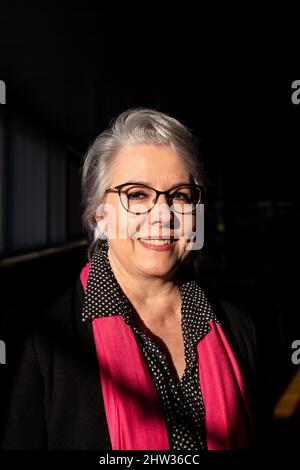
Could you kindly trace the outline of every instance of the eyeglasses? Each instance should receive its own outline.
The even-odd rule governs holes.
[[[117,192],[121,202],[126,211],[137,215],[146,213],[151,211],[159,198],[160,194],[164,194],[166,197],[167,204],[173,208],[175,212],[183,214],[188,214],[193,212],[198,204],[203,200],[205,189],[204,187],[194,184],[187,184],[178,186],[167,191],[159,191],[149,186],[138,183],[128,182],[106,190],[106,193],[112,192]]]

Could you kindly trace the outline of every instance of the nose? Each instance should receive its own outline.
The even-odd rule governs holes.
[[[159,194],[158,198],[156,202],[156,204],[163,205],[165,205],[169,207],[168,201],[167,194]]]
[[[156,203],[150,213],[151,219],[151,223],[158,222],[159,222],[163,225],[166,224],[166,225],[170,224],[170,220],[173,218],[171,210],[167,200],[167,196],[164,194],[160,194],[156,202]]]

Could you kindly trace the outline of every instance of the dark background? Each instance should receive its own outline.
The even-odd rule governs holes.
[[[7,365],[0,365],[1,392],[7,395],[11,363],[15,360],[15,342],[24,325],[30,321],[75,278],[86,261],[86,234],[81,229],[80,186],[79,172],[82,158],[91,141],[108,126],[110,120],[129,107],[141,106],[152,107],[175,116],[186,124],[198,137],[210,183],[206,208],[205,249],[196,254],[190,267],[203,284],[213,288],[219,294],[249,311],[259,332],[270,406],[274,411],[275,447],[281,449],[296,448],[299,444],[299,405],[289,417],[278,416],[276,405],[298,370],[291,360],[292,341],[300,339],[298,285],[300,208],[298,171],[300,106],[293,105],[291,84],[297,77],[283,79],[261,68],[248,49],[232,54],[232,44],[226,44],[221,34],[216,46],[210,48],[215,31],[202,35],[205,16],[187,6],[147,5],[106,5],[89,3],[62,5],[50,2],[11,3],[9,8],[3,6],[0,17],[0,79],[5,81],[7,89],[7,105],[0,105],[0,271],[1,291],[0,338],[7,343]],[[300,401],[300,389],[295,392]]]

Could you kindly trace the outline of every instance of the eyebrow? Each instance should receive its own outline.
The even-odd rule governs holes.
[[[142,184],[152,187],[152,186],[149,182],[137,181],[129,181],[128,184]],[[189,180],[189,182],[184,181],[186,182],[179,182],[173,185],[168,189],[171,189],[176,188],[176,187],[184,185],[191,184]]]

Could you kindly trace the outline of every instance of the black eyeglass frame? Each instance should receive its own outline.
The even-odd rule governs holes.
[[[200,191],[200,198],[196,205],[200,204],[203,199],[204,202],[205,187],[194,183],[188,184],[183,184],[165,191],[159,191],[152,187],[145,184],[133,182],[128,182],[115,186],[117,187],[109,188],[104,193],[119,193],[119,198],[125,210],[130,213],[138,215],[147,213],[151,211],[159,198],[160,194],[166,194],[167,205],[171,206],[170,201],[170,192],[177,190],[183,187],[197,187]],[[152,207],[146,211],[142,212],[132,212],[125,207],[121,197],[122,188],[129,185],[135,185],[147,188],[152,190],[156,192],[156,197]],[[178,212],[184,214],[191,214],[196,210],[196,206],[192,211],[186,213]],[[122,192],[126,194],[125,191]]]

